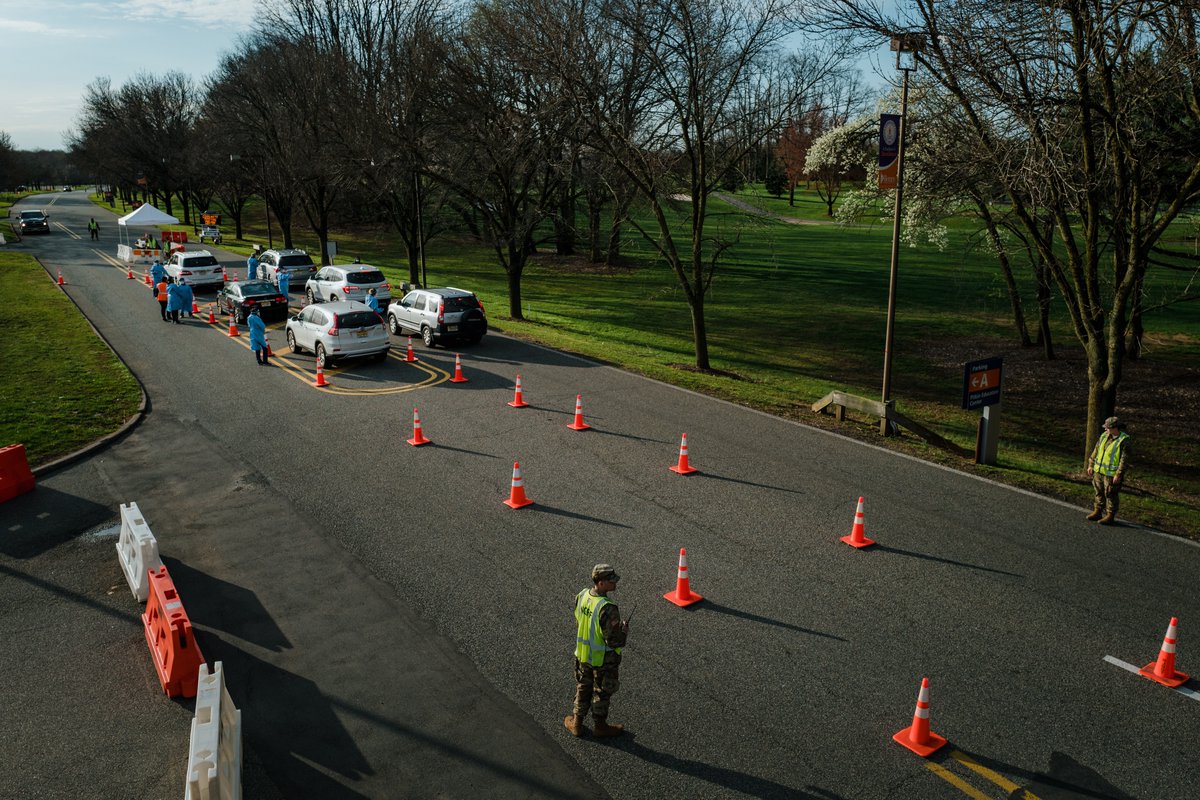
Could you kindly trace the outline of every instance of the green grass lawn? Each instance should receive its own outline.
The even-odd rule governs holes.
[[[470,288],[484,300],[493,329],[594,358],[671,383],[891,447],[1085,505],[1091,494],[1083,469],[1086,386],[1085,361],[1061,303],[1056,300],[1051,316],[1058,360],[1045,362],[1037,349],[1019,348],[1003,279],[974,229],[958,220],[951,228],[948,249],[906,248],[901,251],[892,394],[900,411],[971,452],[979,413],[960,410],[963,362],[993,355],[1005,356],[1005,392],[998,466],[981,468],[909,435],[883,441],[867,418],[839,423],[811,412],[810,405],[834,388],[877,399],[881,387],[891,225],[792,225],[754,217],[714,200],[708,231],[739,240],[721,263],[705,305],[712,374],[687,369],[694,361],[690,314],[674,275],[631,228],[626,236],[623,265],[612,269],[544,251],[531,259],[522,281],[524,321],[510,318],[505,277],[490,249],[466,237],[447,235],[431,243],[427,251],[429,283]],[[1200,303],[1186,301],[1147,315],[1146,358],[1126,365],[1119,412],[1128,419],[1136,459],[1122,516],[1200,538],[1200,439],[1193,434],[1192,417],[1175,409],[1200,409]],[[381,227],[361,227],[333,232],[342,253],[378,266],[395,282],[407,279],[406,257],[398,237]],[[1146,297],[1155,303],[1182,295],[1194,275],[1160,268],[1147,276]],[[224,244],[241,253],[267,236],[260,205],[247,212],[245,241]],[[296,245],[316,253],[316,238],[297,228]],[[1035,326],[1033,296],[1024,297],[1029,325]],[[1018,281],[1031,292],[1029,274],[1018,266]],[[810,193],[805,202],[823,216]]]
[[[32,467],[71,452],[120,427],[137,409],[142,397],[137,382],[38,263],[26,254],[0,252],[0,326],[6,334],[0,338],[0,363],[4,363],[5,387],[0,396],[0,445],[23,443]]]

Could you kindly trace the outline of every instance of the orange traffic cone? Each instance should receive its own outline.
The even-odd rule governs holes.
[[[414,362],[419,361],[414,355],[412,344],[412,338],[410,335],[407,340],[407,347],[406,356],[404,360],[407,362]]]
[[[1138,672],[1143,676],[1172,688],[1177,687],[1189,680],[1189,675],[1176,671],[1175,667],[1178,617],[1172,617],[1161,647],[1159,655],[1156,661],[1146,665]]]
[[[579,431],[590,429],[592,427],[584,422],[582,410],[581,395],[577,395],[575,408],[574,421],[566,427]]]
[[[405,441],[411,445],[419,446],[431,443],[431,440],[427,438],[423,435],[421,423],[419,416],[418,409],[414,407],[413,418],[413,437]]]
[[[863,511],[864,505],[864,498],[860,496],[859,498],[851,533],[848,535],[840,538],[840,540],[855,548],[864,548],[869,546],[875,544],[875,541],[868,538],[865,535],[864,515]]]
[[[229,273],[225,271],[224,270],[222,274],[223,282],[229,282]]]
[[[153,284],[149,272],[144,272],[144,284],[148,286],[152,286]]]
[[[193,300],[191,312],[194,315],[200,313],[200,310],[196,301]]]
[[[664,598],[681,607],[686,607],[703,599],[701,595],[691,592],[686,553],[686,549],[681,548],[679,558],[676,589],[664,595]]]
[[[947,743],[946,739],[930,731],[929,714],[929,681],[927,677],[923,677],[911,726],[896,733],[893,737],[895,741],[922,757],[928,757]]]
[[[518,509],[533,504],[534,501],[527,498],[525,494],[523,480],[519,465],[519,462],[514,462],[510,495],[510,498],[504,501],[504,504],[514,509]]]
[[[460,354],[456,353],[455,370],[454,377],[450,379],[453,382],[467,382],[468,380],[462,374]]]
[[[61,272],[61,269],[59,269],[57,275],[57,285],[61,286],[65,285],[65,281]]]
[[[506,404],[515,408],[521,408],[530,405],[523,400],[522,383],[520,373],[516,377],[514,400]]]
[[[269,340],[266,343],[266,354],[267,358],[275,356],[271,348]]]
[[[323,364],[319,358],[316,363],[316,379],[314,385],[319,388],[330,386],[333,385],[325,379],[323,372]]]
[[[131,280],[135,280],[135,277],[132,271],[132,270],[131,266],[130,268],[129,266],[127,274],[127,279]]]
[[[217,321],[212,307],[210,307],[208,316],[207,323],[211,324],[215,324]]]
[[[695,468],[690,467],[689,463],[687,435],[685,431],[682,436],[678,462],[677,465],[668,468],[682,475],[686,475],[699,471]]]
[[[236,315],[231,313],[229,320],[228,337],[236,337],[240,335],[236,324]]]

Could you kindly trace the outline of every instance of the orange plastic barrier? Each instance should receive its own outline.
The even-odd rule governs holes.
[[[142,616],[144,631],[161,685],[168,696],[196,697],[200,665],[205,662],[196,642],[189,619],[166,567],[162,566],[155,570],[148,570],[150,586],[146,612]]]
[[[32,491],[35,487],[35,479],[28,465],[24,444],[14,444],[0,449],[0,502],[6,502],[22,494]]]

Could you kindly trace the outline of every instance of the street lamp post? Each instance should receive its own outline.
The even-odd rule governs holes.
[[[909,85],[909,73],[916,68],[916,54],[920,49],[923,42],[920,36],[913,34],[896,34],[891,38],[891,49],[896,52],[896,68],[903,72],[900,122],[897,151],[897,180],[893,222],[885,344],[885,355],[881,399],[886,411],[888,405],[891,401],[891,381],[897,284],[904,177],[904,157],[907,128],[906,116]],[[885,436],[891,435],[891,420],[885,415],[880,422],[880,433]],[[906,53],[910,55],[906,61],[903,57]]]

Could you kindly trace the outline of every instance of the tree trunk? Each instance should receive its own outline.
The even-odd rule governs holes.
[[[796,184],[790,181],[789,182],[789,197],[788,199],[789,207],[795,207],[795,192]]]
[[[706,326],[704,308],[704,296],[702,292],[694,292],[689,300],[693,330],[693,337],[695,352],[695,363],[698,369],[711,370],[707,343]]]
[[[1125,357],[1131,360],[1139,360],[1142,350],[1142,343],[1144,335],[1144,327],[1142,315],[1142,289],[1143,279],[1139,279],[1133,290],[1132,297],[1132,307],[1130,323],[1127,334],[1124,338]]]
[[[975,202],[986,227],[987,234],[996,253],[1001,271],[1007,287],[1016,330],[1022,347],[1031,347],[1032,343],[1025,320],[1020,293],[1011,266],[1008,251],[1004,244],[994,218],[990,212],[986,202],[977,197]]]
[[[525,260],[524,245],[516,245],[510,241],[508,248],[508,264],[505,263],[509,303],[509,316],[515,320],[525,320],[522,308],[521,287],[521,277]]]
[[[572,186],[568,184],[563,189],[559,206],[559,212],[554,221],[556,245],[556,253],[561,256],[569,256],[575,254],[576,224],[576,195]]]
[[[604,254],[600,244],[601,210],[601,203],[590,192],[587,200],[588,210],[588,221],[589,257],[592,264],[602,263],[604,259]]]

